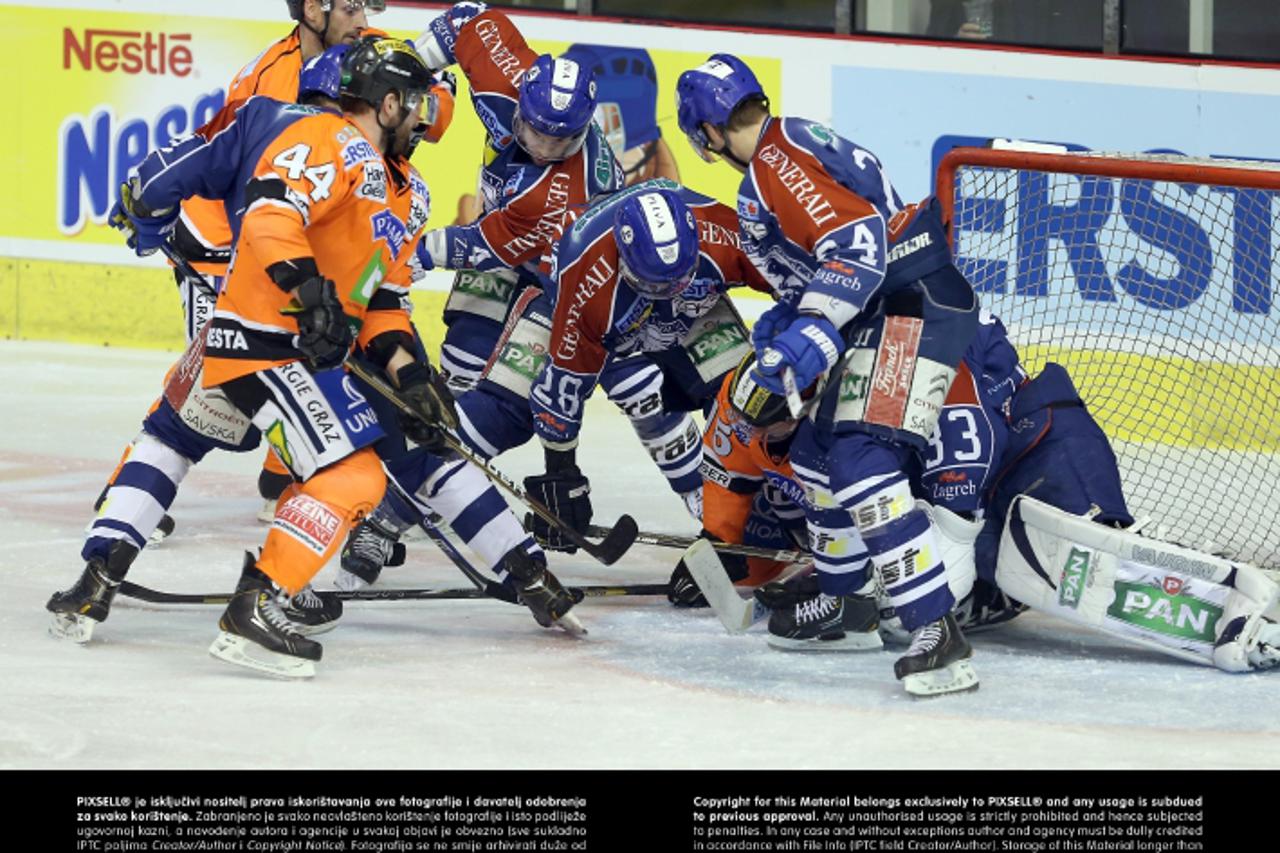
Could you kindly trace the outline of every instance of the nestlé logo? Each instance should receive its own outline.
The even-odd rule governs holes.
[[[87,28],[78,36],[72,28],[66,27],[63,36],[63,69],[70,70],[74,62],[84,70],[96,70],[108,73],[118,71],[128,74],[172,75],[182,78],[191,74],[194,58],[189,45],[192,37],[190,33],[165,33]]]

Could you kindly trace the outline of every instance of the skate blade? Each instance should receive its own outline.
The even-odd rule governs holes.
[[[767,641],[770,646],[783,651],[804,652],[844,652],[873,651],[883,649],[883,642],[878,631],[867,632],[846,632],[843,637],[835,639],[796,639],[780,637],[772,634],[768,635]]]
[[[556,627],[573,636],[582,636],[588,633],[587,629],[583,625],[575,614],[570,611],[553,621],[553,627]]]
[[[242,637],[224,632],[220,633],[208,650],[210,655],[222,661],[278,677],[291,679],[312,678],[315,674],[315,666],[313,661],[273,652],[257,645]]]
[[[80,614],[59,613],[51,613],[52,618],[48,629],[50,636],[82,645],[88,643],[91,639],[94,629],[98,623],[94,620]]]
[[[337,626],[339,620],[335,619],[323,623],[315,624],[309,624],[289,618],[295,631],[303,636],[309,637],[329,632]]]
[[[908,675],[902,681],[905,691],[914,697],[921,698],[961,692],[973,691],[979,689],[979,680],[970,662],[966,660],[957,661],[942,669]]]

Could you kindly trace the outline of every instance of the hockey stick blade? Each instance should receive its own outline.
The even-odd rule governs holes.
[[[639,531],[637,522],[631,516],[624,514],[618,520],[612,528],[608,530],[601,542],[597,544],[593,544],[584,539],[591,547],[588,551],[605,565],[612,565],[625,554],[636,540]]]
[[[564,521],[546,506],[523,491],[503,473],[475,454],[450,432],[441,430],[446,444],[463,458],[480,469],[494,483],[502,488],[558,530],[564,538],[605,565],[613,565],[630,547],[638,531],[638,526],[634,519],[626,515],[620,518],[601,543],[592,542]],[[442,425],[433,423],[422,413],[408,404],[398,392],[358,362],[348,360],[347,365],[351,373],[356,376],[402,411],[436,427]]]
[[[369,589],[326,592],[344,601],[454,600],[481,600],[491,598],[502,600],[476,588],[456,589],[405,588],[401,589]],[[121,583],[119,594],[147,603],[160,604],[226,605],[232,599],[232,593],[171,593],[151,589],[126,580]],[[592,585],[568,588],[570,592],[589,598],[629,596],[664,596],[668,588],[667,584],[609,585]]]
[[[685,552],[682,559],[699,588],[726,630],[734,634],[744,632],[755,622],[768,615],[768,609],[753,598],[743,599],[738,593],[709,540],[699,538]]]
[[[808,562],[810,558],[809,554],[796,550],[783,550],[731,543],[712,541],[712,546],[717,553],[733,554],[791,563]],[[635,542],[653,546],[686,549],[697,541],[696,537],[646,531],[636,533]],[[593,525],[588,527],[587,534],[593,536],[605,536],[610,532],[608,528]]]

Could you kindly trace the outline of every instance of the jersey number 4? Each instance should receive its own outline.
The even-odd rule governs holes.
[[[287,177],[293,182],[305,177],[312,185],[310,196],[313,201],[320,201],[329,197],[331,188],[336,176],[336,169],[333,163],[326,163],[316,166],[308,166],[307,159],[311,151],[310,146],[300,143],[283,151],[272,161],[275,166],[286,169]]]

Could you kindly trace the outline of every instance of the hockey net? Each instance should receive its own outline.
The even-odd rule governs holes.
[[[1167,155],[1072,154],[957,147],[941,161],[936,191],[949,217],[956,262],[980,294],[982,304],[1003,320],[1029,372],[1035,374],[1049,359],[1065,366],[1116,450],[1131,513],[1153,516],[1162,537],[1269,568],[1280,567],[1280,276],[1280,164],[1198,159]]]

